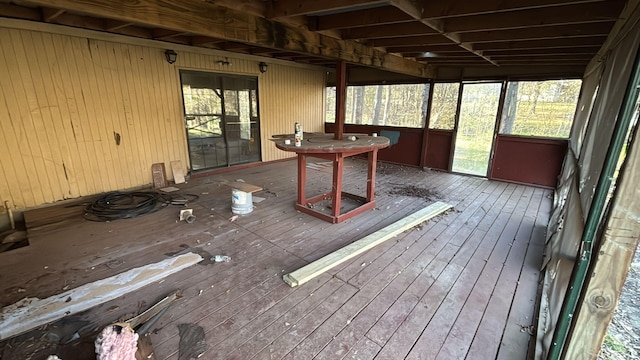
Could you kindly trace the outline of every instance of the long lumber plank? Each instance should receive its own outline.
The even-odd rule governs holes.
[[[202,256],[192,253],[188,253],[174,258],[170,258],[156,263],[133,269],[105,279],[96,281],[44,299],[32,298],[26,298],[16,303],[3,308],[0,312],[0,319],[3,325],[0,329],[0,341],[20,334],[71,314],[80,312],[121,296],[126,293],[131,292],[190,266],[196,264],[202,260]]]
[[[443,202],[436,202],[417,212],[378,231],[352,243],[309,264],[293,272],[283,276],[283,280],[292,287],[304,284],[306,282],[336,266],[392,238],[406,230],[442,213],[453,207]]]

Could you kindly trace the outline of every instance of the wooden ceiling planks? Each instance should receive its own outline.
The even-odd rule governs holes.
[[[437,66],[458,64],[462,71],[467,64],[487,64],[501,69],[505,76],[518,75],[510,72],[526,70],[527,66],[509,67],[504,65],[530,63],[531,67],[555,64],[563,68],[574,66],[569,73],[576,74],[584,70],[586,60],[595,55],[611,30],[625,4],[624,0],[494,0],[480,1],[344,0],[311,1],[297,0],[206,0],[202,2],[157,0],[141,0],[134,3],[115,3],[105,0],[23,0],[18,3],[10,0],[0,0],[0,16],[55,23],[152,39],[237,52],[256,54],[313,64],[331,65],[341,60],[347,61],[350,67],[363,66],[420,77],[437,77]]]

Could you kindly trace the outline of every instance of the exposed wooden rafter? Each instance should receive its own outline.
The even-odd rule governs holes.
[[[297,28],[234,10],[210,5],[211,4],[181,0],[176,1],[162,0],[140,0],[135,2],[117,3],[107,0],[27,0],[28,4],[42,6],[54,7],[93,16],[100,17],[152,27],[160,27],[170,30],[260,46],[275,49],[297,52],[339,60],[366,66],[370,66],[420,77],[427,77],[431,75],[430,70],[422,64],[354,42],[333,38],[310,31]]]

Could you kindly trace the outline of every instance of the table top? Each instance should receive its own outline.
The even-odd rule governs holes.
[[[363,134],[343,134],[343,140],[334,140],[334,134],[314,133],[304,133],[304,138],[299,147],[295,146],[293,134],[287,135],[275,135],[272,140],[276,143],[276,148],[286,151],[311,154],[314,153],[335,153],[356,152],[360,153],[384,148],[389,146],[390,141],[388,138],[380,136],[375,137]],[[290,144],[285,144],[286,139],[290,140]]]

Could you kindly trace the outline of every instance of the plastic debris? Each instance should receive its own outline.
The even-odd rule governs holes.
[[[196,216],[194,215],[193,214],[193,209],[183,209],[185,210],[180,210],[179,216],[179,220],[181,221],[185,221],[190,224],[194,222],[196,220]]]
[[[231,260],[232,259],[228,256],[224,255],[216,255],[212,257],[211,260],[217,263],[222,262],[230,262]]]

